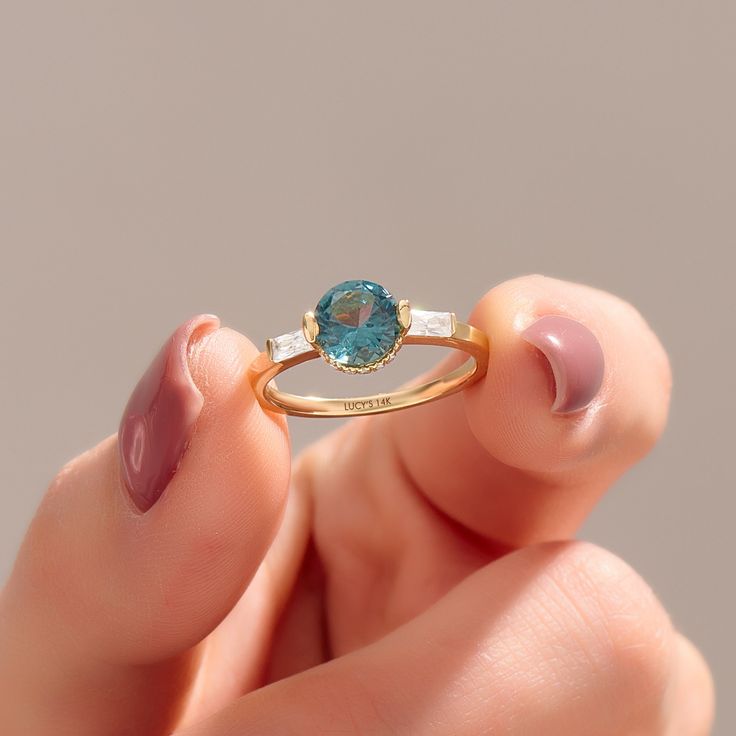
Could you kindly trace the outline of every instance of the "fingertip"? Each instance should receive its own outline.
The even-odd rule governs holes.
[[[198,340],[192,343],[188,356],[188,364],[194,382],[205,398],[211,402],[219,401],[225,398],[237,388],[247,388],[247,381],[243,384],[242,378],[249,364],[259,352],[254,343],[245,335],[231,328],[222,326],[205,334]],[[249,400],[248,392],[243,390],[243,397],[245,401]]]
[[[189,371],[203,401],[191,438],[176,471],[161,496],[146,513],[117,521],[124,528],[112,553],[126,571],[117,581],[122,601],[119,608],[129,630],[125,651],[119,656],[156,658],[184,650],[204,638],[231,610],[254,575],[275,536],[286,502],[290,469],[290,451],[286,423],[280,418],[263,411],[253,395],[246,369],[258,351],[245,335],[224,326],[200,335],[188,352]]]
[[[248,338],[234,330],[218,326],[207,317],[193,330],[185,330],[184,348],[176,330],[159,355],[155,388],[150,388],[138,423],[147,430],[148,450],[137,457],[151,463],[170,462],[173,455],[163,452],[177,443],[182,452],[165,477],[161,470],[139,467],[139,475],[165,480],[143,506],[126,502],[132,495],[118,456],[124,451],[111,441],[74,462],[75,473],[64,472],[54,487],[54,529],[32,536],[31,545],[45,557],[69,560],[75,575],[75,600],[64,601],[67,608],[88,607],[83,619],[102,622],[114,614],[116,626],[101,628],[92,623],[87,635],[110,659],[153,660],[170,656],[195,644],[213,629],[241,596],[276,534],[286,501],[290,471],[288,434],[282,419],[262,411],[247,380],[247,366],[258,351]],[[189,415],[176,405],[183,395],[186,402],[193,391],[198,398],[198,412]],[[162,429],[167,432],[188,431],[186,442],[154,435]],[[130,446],[131,457],[136,458],[136,447]]]
[[[594,467],[593,461],[603,456],[611,473],[643,456],[659,437],[666,421],[670,382],[669,363],[663,347],[636,309],[619,298],[589,286],[533,275],[504,282],[487,293],[474,310],[470,321],[489,334],[493,347],[486,379],[466,391],[466,411],[472,431],[490,454],[510,466],[536,473],[560,472],[583,466]]]

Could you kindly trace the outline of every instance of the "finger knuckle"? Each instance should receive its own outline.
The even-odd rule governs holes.
[[[666,613],[647,584],[629,565],[613,554],[592,544],[577,542],[564,545],[551,574],[574,624],[584,633],[580,638],[610,703],[614,703],[619,720],[623,715],[636,725],[649,724],[652,729],[662,716],[663,704],[669,681],[674,641],[673,629]]]

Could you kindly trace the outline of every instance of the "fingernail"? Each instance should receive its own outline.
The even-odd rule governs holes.
[[[188,356],[192,346],[201,338],[219,327],[219,319],[212,315],[199,315],[181,325],[165,343],[133,391],[126,407],[119,427],[118,440],[123,480],[134,503],[144,513],[157,501],[176,472],[192,437],[196,421],[201,411],[204,400],[190,373]]]
[[[543,353],[550,365],[554,376],[556,396],[551,408],[552,413],[569,413],[581,410],[588,406],[599,391],[602,383],[604,372],[604,357],[600,343],[593,333],[581,323],[571,318],[555,315],[548,315],[540,318],[522,332],[522,337]]]

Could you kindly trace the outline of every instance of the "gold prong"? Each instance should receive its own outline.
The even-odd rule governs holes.
[[[397,309],[399,321],[405,331],[409,329],[411,325],[411,311],[410,302],[406,299],[402,299],[398,301]]]
[[[269,360],[273,360],[273,339],[271,338],[267,338],[266,343],[266,352],[268,356]]]
[[[451,314],[450,312],[451,324],[451,334],[454,335],[456,331],[457,327],[457,319],[456,315],[453,311]]]
[[[313,311],[309,311],[304,314],[302,324],[304,335],[306,339],[310,344],[314,344],[316,338],[319,333],[319,327]]]

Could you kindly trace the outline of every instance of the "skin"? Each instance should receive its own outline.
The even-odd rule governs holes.
[[[291,466],[284,418],[260,409],[246,379],[246,368],[258,351],[246,337],[227,328],[216,329],[200,340],[190,356],[190,371],[205,400],[194,436],[177,472],[157,504],[142,515],[124,491],[114,436],[69,463],[55,478],[35,516],[0,601],[0,732],[10,734],[238,736],[253,734],[473,734],[700,736],[709,732],[713,714],[713,684],[701,655],[678,633],[647,584],[627,564],[603,549],[570,539],[595,503],[616,478],[648,452],[665,426],[671,381],[668,361],[660,343],[634,308],[614,296],[585,286],[532,275],[503,283],[481,298],[469,320],[493,337],[488,377],[461,394],[410,411],[353,419],[306,450]],[[586,411],[560,415],[550,411],[555,388],[549,365],[518,333],[544,314],[562,314],[587,324],[600,340],[607,362],[601,390]]]

